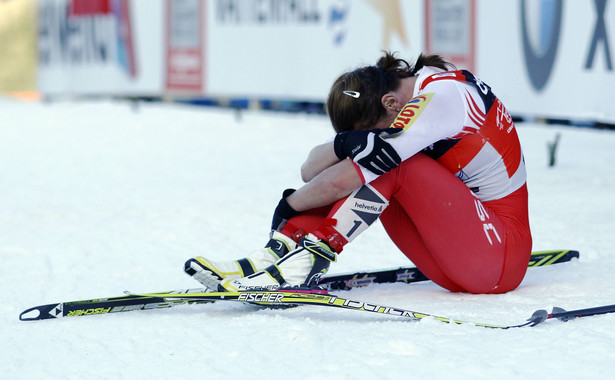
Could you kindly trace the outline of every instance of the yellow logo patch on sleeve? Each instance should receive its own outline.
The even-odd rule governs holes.
[[[398,128],[402,128],[406,130],[412,125],[428,105],[432,98],[435,93],[426,93],[418,96],[412,99],[404,106],[395,119],[390,127]]]

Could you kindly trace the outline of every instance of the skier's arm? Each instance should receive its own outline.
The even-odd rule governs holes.
[[[361,130],[338,133],[333,141],[314,147],[302,167],[301,171],[304,182],[308,182],[326,169],[349,157],[359,165],[365,166],[367,170],[373,171],[377,175],[387,172],[399,164],[401,160],[395,149],[385,140],[398,135],[403,132],[403,128],[388,128],[384,129]]]
[[[333,141],[316,146],[309,153],[308,157],[301,167],[301,176],[303,181],[307,183],[313,179],[319,174],[331,166],[340,162],[339,158],[335,154],[333,146]]]
[[[354,165],[350,159],[346,159],[327,168],[318,174],[309,182],[287,197],[286,199],[289,205],[295,210],[300,212],[306,210],[328,205],[336,201],[345,197],[363,184],[361,178]]]

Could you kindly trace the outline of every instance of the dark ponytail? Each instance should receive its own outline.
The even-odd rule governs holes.
[[[420,54],[411,71],[413,77],[421,69],[426,66],[429,66],[439,68],[445,71],[454,70],[455,66],[449,62],[445,60],[440,56],[436,54],[428,55]]]
[[[391,91],[396,91],[399,87],[402,79],[414,76],[423,66],[433,66],[444,70],[448,70],[454,67],[438,55],[420,55],[415,64],[411,66],[407,61],[396,57],[393,53],[385,52],[384,56],[380,58],[374,66],[366,66],[343,74],[333,84],[327,100],[326,108],[334,129],[338,132],[360,129],[369,129],[386,115],[386,111],[381,102],[382,96]]]

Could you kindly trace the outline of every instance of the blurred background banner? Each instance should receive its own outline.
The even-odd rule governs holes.
[[[468,69],[490,84],[512,113],[523,117],[568,119],[615,123],[615,109],[610,98],[615,94],[614,50],[615,46],[615,7],[605,0],[280,0],[0,0],[3,55],[0,61],[2,91],[37,88],[45,96],[74,95],[97,95],[261,100],[323,103],[331,84],[344,71],[375,62],[383,50],[397,51],[400,57],[413,61],[421,51],[440,53],[462,68]],[[36,64],[38,77],[35,85],[32,67]]]
[[[476,23],[475,19],[476,13],[476,0],[425,0],[425,50],[429,52],[436,52],[446,57],[457,66],[475,73],[476,47]]]
[[[550,0],[486,1],[477,1],[477,70],[482,79],[491,85],[513,114],[566,119],[593,120],[615,124],[615,109],[612,105],[612,98],[615,93],[615,72],[612,67],[615,50],[615,7],[606,0]]]
[[[162,0],[143,0],[139,1],[121,0],[38,0],[38,89],[46,95],[158,95],[162,92],[161,81],[163,63],[160,58],[162,53]]]
[[[203,16],[204,3],[199,0],[166,0],[165,6],[166,20],[165,28],[166,56],[166,91],[171,93],[175,90],[191,92],[199,94],[203,91],[203,41],[204,37]]]
[[[292,1],[223,0],[208,2],[207,13],[206,51],[207,63],[206,88],[211,94],[229,96],[236,94],[251,97],[264,96],[302,100],[323,101],[333,81],[344,71],[362,65],[375,63],[382,49],[398,51],[403,57],[413,57],[421,51],[423,38],[422,27],[422,1],[322,1],[314,0]]]

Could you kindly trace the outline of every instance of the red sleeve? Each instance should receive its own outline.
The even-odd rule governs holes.
[[[353,161],[351,159],[353,166],[360,177],[362,184],[365,184],[366,182],[366,180],[364,176],[360,166]]]

